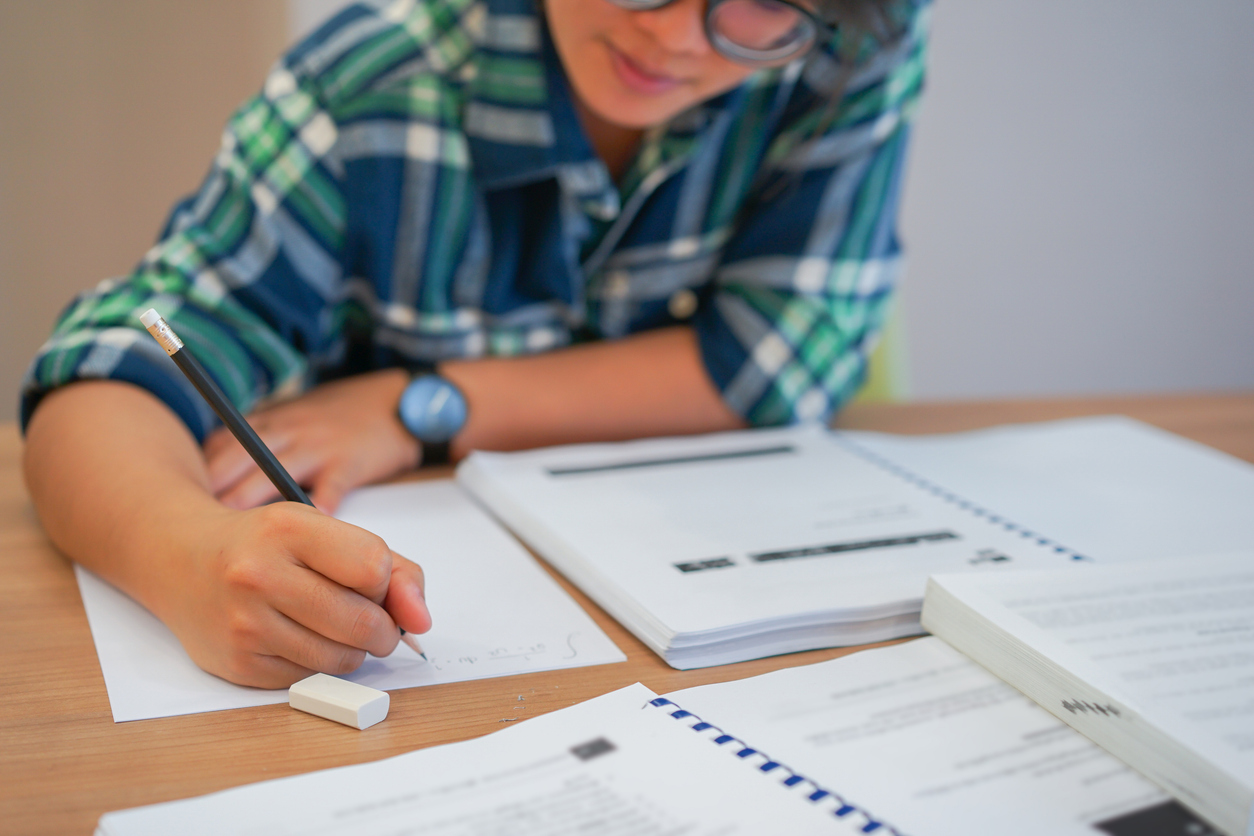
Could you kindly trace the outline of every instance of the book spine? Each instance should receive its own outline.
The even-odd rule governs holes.
[[[725,748],[732,756],[737,757],[762,773],[778,779],[779,786],[794,791],[807,802],[828,808],[831,816],[847,826],[850,833],[870,833],[903,836],[898,830],[860,806],[812,780],[720,728],[709,723],[665,697],[658,697],[647,704],[652,707],[661,709],[673,719],[683,723],[694,732],[701,733],[715,745]]]
[[[1087,682],[992,621],[933,578],[929,579],[921,621],[924,628],[990,671],[1063,722],[1129,766],[1226,833],[1254,836],[1254,798],[1248,785],[1160,727],[1150,716],[1107,690]]]

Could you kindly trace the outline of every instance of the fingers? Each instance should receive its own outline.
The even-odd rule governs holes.
[[[258,510],[268,517],[267,523],[278,542],[284,543],[288,553],[310,569],[341,586],[352,590],[377,604],[383,603],[392,574],[392,553],[382,538],[364,529],[335,519],[306,506],[293,503],[282,503]]]
[[[394,407],[408,379],[400,370],[390,369],[320,385],[295,399],[252,413],[247,420],[297,482],[312,488],[312,501],[327,512],[335,510],[349,490],[418,466],[421,446],[398,422]],[[212,491],[226,506],[241,510],[260,506],[279,495],[228,431],[219,430],[210,435],[204,446]]]
[[[373,474],[363,473],[358,460],[350,459],[346,462],[332,462],[310,477],[310,498],[318,508],[328,514],[333,514],[349,491],[371,480]]]
[[[194,660],[211,673],[236,684],[259,688],[272,689],[285,688],[298,681],[312,675],[318,671],[300,666],[284,658],[265,654],[249,653],[230,663],[219,666],[198,659]]]
[[[276,610],[314,635],[325,638],[339,648],[365,651],[380,657],[389,655],[395,648],[400,636],[397,626],[384,608],[354,591],[334,583],[304,567],[290,566],[291,576],[275,590],[270,600]],[[309,666],[308,659],[286,656],[294,661]],[[319,666],[318,670],[330,671]]]
[[[220,498],[231,496],[233,501],[225,503],[230,507],[241,509],[257,506],[278,496],[278,491],[271,485],[268,491],[262,490],[257,480],[270,484],[253,459],[226,428],[218,428],[206,439],[203,449],[212,492]],[[291,435],[285,432],[265,431],[255,426],[263,443],[277,456],[288,450],[292,443]],[[281,462],[291,472],[291,463],[284,457]],[[251,420],[256,421],[255,415]]]
[[[380,657],[391,653],[400,639],[399,625],[416,634],[430,629],[431,618],[425,602],[423,570],[415,564],[393,553],[380,537],[298,503],[279,503],[241,513],[224,512],[199,536],[198,581],[184,588],[190,594],[170,620],[186,649],[202,667],[233,682],[264,687],[283,687],[317,670],[340,675],[358,668],[368,652]]]
[[[365,659],[366,651],[334,642],[271,610],[265,622],[246,629],[247,634],[234,637],[241,646],[251,646],[257,649],[241,650],[227,656],[218,670],[205,666],[212,672],[238,684],[264,688],[284,688],[317,672],[343,676],[356,670]]]
[[[289,588],[294,591],[277,605],[289,617],[342,643],[368,649],[378,657],[392,652],[400,635],[394,630],[397,625],[410,632],[423,633],[430,629],[432,621],[425,597],[425,575],[420,566],[390,550],[382,538],[370,532],[299,505],[283,504],[263,509],[276,527],[275,533],[287,543],[291,554],[311,573],[292,580]]]
[[[337,642],[306,627],[276,614],[276,624],[267,632],[265,646],[268,655],[283,659],[301,669],[326,673],[333,675],[344,675],[355,671],[365,661],[366,651]]]
[[[255,508],[273,501],[280,496],[279,491],[265,474],[253,463],[243,477],[227,488],[217,493],[219,501],[228,507],[240,510]],[[298,484],[307,485],[316,475],[322,465],[320,452],[308,449],[288,449],[281,455],[276,454],[284,467]]]
[[[328,460],[324,451],[298,446],[286,438],[275,436],[278,440],[273,444],[269,444],[269,437],[263,438],[284,467],[298,483],[309,486],[311,501],[326,514],[334,513],[349,492],[359,486],[384,475],[367,470],[361,457]],[[280,496],[279,491],[232,436],[228,443],[220,440],[211,447],[207,441],[205,448],[211,489],[225,506],[239,510],[255,508],[273,501]],[[219,438],[220,431],[210,438]]]
[[[420,566],[393,552],[391,578],[383,606],[396,624],[411,633],[425,633],[431,628],[432,620],[425,598],[425,576]]]

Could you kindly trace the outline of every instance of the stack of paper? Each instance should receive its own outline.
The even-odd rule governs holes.
[[[475,739],[409,753],[390,759],[261,783],[191,799],[108,814],[100,820],[99,836],[148,836],[152,834],[423,834],[427,836],[522,833],[532,836],[675,834],[706,836],[913,834],[917,836],[1146,836],[1215,834],[1146,781],[936,638],[922,640],[825,662],[673,693],[662,699],[640,684]]]
[[[923,615],[924,625],[1154,781],[1223,830],[1234,835],[1254,832],[1254,571],[1254,550],[1130,564],[1094,565],[1072,572],[1040,571],[998,576],[936,576],[929,580]]]
[[[675,668],[695,668],[814,648],[867,643],[919,632],[918,613],[927,574],[981,567],[1048,566],[1073,560],[1070,554],[867,456],[819,427],[803,427],[602,445],[584,445],[509,454],[474,453],[458,470],[458,480],[521,537]]]

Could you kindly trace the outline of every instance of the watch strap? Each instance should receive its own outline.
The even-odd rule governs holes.
[[[450,451],[450,442],[420,442],[422,450],[421,466],[448,464],[449,461]]]

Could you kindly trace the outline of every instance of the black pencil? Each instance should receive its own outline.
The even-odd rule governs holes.
[[[313,507],[313,503],[305,492],[291,476],[196,359],[169,325],[154,308],[150,308],[141,315],[141,322],[167,353],[286,500],[301,503]],[[426,661],[427,657],[417,641],[401,628],[402,639]]]

